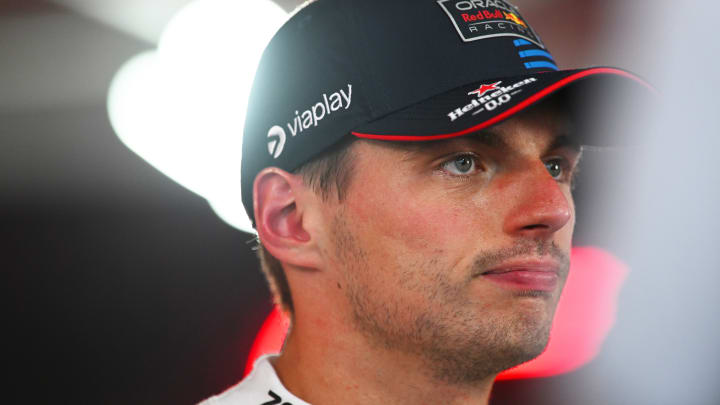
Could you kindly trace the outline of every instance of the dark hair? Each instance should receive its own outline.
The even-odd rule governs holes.
[[[338,201],[343,201],[352,178],[353,168],[353,156],[351,152],[351,147],[354,140],[352,136],[341,142],[329,150],[298,168],[293,172],[302,176],[303,182],[326,202],[332,197],[334,192]],[[262,271],[266,278],[275,302],[280,308],[292,316],[294,312],[292,296],[284,269],[280,261],[267,251],[258,239],[258,257],[260,261]]]

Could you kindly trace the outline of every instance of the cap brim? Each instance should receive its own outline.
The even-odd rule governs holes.
[[[394,141],[425,141],[445,139],[467,135],[495,125],[561,91],[569,96],[571,113],[575,115],[581,112],[585,115],[594,111],[607,111],[610,104],[623,104],[632,105],[644,99],[654,98],[657,93],[652,86],[634,74],[618,68],[598,67],[593,68],[540,73],[475,82],[446,92],[356,128],[352,134],[360,138]],[[588,145],[609,146],[625,143],[615,137],[585,134],[581,142]]]

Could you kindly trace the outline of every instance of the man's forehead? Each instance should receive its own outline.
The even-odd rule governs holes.
[[[452,146],[466,145],[470,146],[473,145],[491,147],[496,148],[507,147],[507,144],[503,138],[502,134],[498,132],[495,128],[490,128],[462,136],[445,139],[425,141],[377,141],[383,144],[402,150],[410,152],[420,152]]]

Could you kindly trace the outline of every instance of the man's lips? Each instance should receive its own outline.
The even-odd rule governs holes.
[[[506,262],[500,266],[484,272],[480,276],[506,289],[522,291],[535,291],[550,292],[555,291],[560,280],[560,273],[561,265],[555,261],[520,261]]]

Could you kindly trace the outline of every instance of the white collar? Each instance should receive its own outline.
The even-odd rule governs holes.
[[[289,392],[284,386],[280,380],[271,362],[271,360],[279,355],[263,355],[255,361],[252,372],[238,384],[230,388],[221,394],[207,399],[198,405],[310,405],[310,404],[298,398]]]

